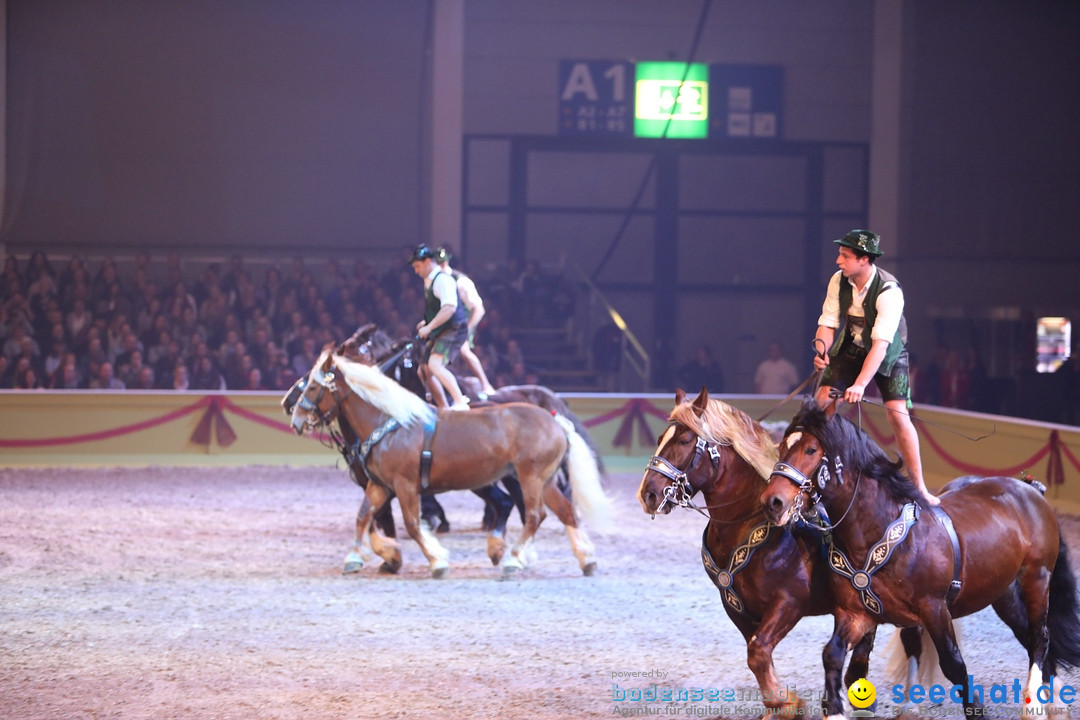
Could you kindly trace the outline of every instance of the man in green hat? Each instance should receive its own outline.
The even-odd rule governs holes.
[[[845,402],[857,403],[863,399],[868,384],[873,380],[881,394],[900,454],[917,488],[932,506],[941,502],[927,490],[923,476],[918,437],[909,413],[911,407],[906,323],[903,315],[904,295],[896,277],[876,266],[876,259],[882,255],[879,237],[869,230],[855,229],[833,242],[839,246],[836,263],[839,269],[830,280],[815,336],[815,345],[820,354],[815,356],[814,367],[824,372],[817,400],[823,407],[833,387],[842,390]]]

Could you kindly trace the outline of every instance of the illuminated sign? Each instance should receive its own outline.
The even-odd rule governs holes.
[[[708,65],[702,63],[643,62],[635,64],[634,135],[638,137],[703,138],[708,137],[709,79]]]

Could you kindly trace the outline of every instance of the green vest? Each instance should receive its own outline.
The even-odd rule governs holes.
[[[872,344],[871,333],[877,316],[876,301],[880,294],[893,288],[900,289],[899,282],[895,277],[877,267],[876,275],[870,283],[863,305],[865,316],[865,323],[861,332],[863,347],[868,351]],[[836,337],[829,354],[836,357],[848,336],[847,327],[847,315],[853,301],[853,290],[850,282],[841,276],[839,287],[839,313],[844,325]],[[906,345],[907,336],[905,319],[902,315],[897,331],[890,343],[885,356],[878,370],[878,374],[887,376],[891,373],[893,366]]]
[[[427,288],[425,292],[425,306],[424,319],[425,323],[430,323],[439,311],[441,307],[441,301],[435,296],[433,288],[435,280],[439,274],[445,274],[441,271],[432,278],[432,282]],[[440,334],[444,329],[457,325],[464,325],[466,321],[466,316],[464,311],[460,302],[459,302],[454,313],[448,321],[431,331],[430,337],[434,337]]]

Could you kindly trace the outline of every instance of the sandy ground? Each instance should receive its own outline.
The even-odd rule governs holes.
[[[583,718],[630,714],[742,717],[762,712],[741,639],[726,617],[698,557],[703,518],[687,510],[653,520],[642,513],[634,497],[639,475],[614,475],[607,481],[620,509],[619,532],[596,538],[601,566],[595,577],[582,577],[558,521],[551,515],[538,534],[539,562],[514,579],[503,581],[484,555],[480,501],[470,494],[443,495],[453,529],[442,541],[453,551],[451,576],[433,581],[415,543],[403,540],[405,566],[400,576],[379,575],[373,561],[357,576],[340,573],[360,492],[340,470],[259,467],[107,469],[0,470],[0,716],[7,718],[204,718],[336,720],[340,718]],[[1026,655],[1001,622],[985,611],[963,623],[965,655],[975,681],[986,686],[1026,677]],[[829,618],[807,618],[781,645],[775,657],[782,678],[799,692],[821,696],[820,650],[832,626]],[[647,692],[655,683],[661,687],[715,689],[736,700],[665,703],[616,699],[620,692]],[[883,653],[893,628],[882,628],[869,679],[881,695],[887,686]],[[1080,558],[1080,523],[1064,518],[1075,556]],[[1075,673],[1057,680],[1080,686]]]

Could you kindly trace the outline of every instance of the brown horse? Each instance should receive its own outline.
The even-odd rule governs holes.
[[[803,714],[806,710],[802,699],[788,693],[776,673],[772,657],[774,649],[803,616],[832,614],[835,604],[830,589],[819,537],[766,522],[758,499],[777,456],[777,447],[764,428],[741,411],[718,400],[710,400],[705,388],[692,403],[680,389],[676,393],[676,404],[639,488],[638,497],[646,514],[669,513],[675,505],[693,507],[692,498],[701,492],[710,521],[703,532],[701,556],[706,570],[719,591],[726,613],[747,641],[747,663],[757,680],[764,704],[774,713]],[[865,676],[875,636],[872,628],[856,647],[848,672],[849,683]]]
[[[1035,708],[1038,690],[1047,676],[1080,663],[1080,628],[1075,579],[1055,513],[1038,488],[1012,477],[958,478],[942,488],[940,515],[924,502],[908,478],[863,431],[837,413],[835,401],[822,410],[810,399],[794,418],[781,445],[779,461],[760,499],[771,522],[786,524],[818,501],[832,521],[831,584],[838,604],[836,632],[823,654],[827,698],[841,698],[840,673],[849,644],[882,622],[906,628],[921,624],[937,648],[942,672],[954,684],[962,687],[965,713],[979,712],[968,671],[956,642],[952,620],[991,606],[1028,651],[1027,690]],[[830,714],[842,713],[842,706],[830,709]]]
[[[366,492],[373,510],[378,510],[393,493],[398,497],[406,529],[427,557],[434,577],[442,577],[449,570],[448,553],[419,520],[419,496],[424,484],[434,492],[482,487],[498,480],[507,468],[512,468],[520,482],[526,510],[523,532],[500,563],[507,574],[523,568],[531,539],[544,517],[543,502],[551,508],[567,528],[570,543],[584,573],[591,574],[596,566],[592,543],[578,525],[575,509],[580,509],[595,526],[605,524],[610,508],[585,442],[571,428],[536,406],[516,403],[460,412],[438,411],[382,374],[377,367],[362,364],[324,350],[309,376],[310,381],[293,411],[292,425],[298,434],[341,413],[359,436],[366,437],[365,463],[370,479]],[[566,457],[574,493],[574,506],[560,493],[550,479]]]

